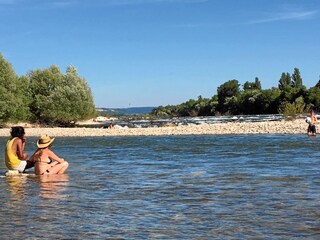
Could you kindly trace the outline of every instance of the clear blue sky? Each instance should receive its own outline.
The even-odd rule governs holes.
[[[59,66],[61,71],[65,72],[67,66],[72,65],[78,69],[79,75],[85,78],[91,87],[97,107],[122,107],[155,106],[181,103],[199,96],[212,97],[217,92],[217,87],[229,80],[236,79],[242,84],[259,77],[263,89],[277,86],[282,72],[293,73],[294,67],[298,67],[304,83],[308,88],[314,86],[319,79],[320,71],[320,0],[298,0],[49,0],[0,0],[0,51],[7,61],[11,63],[18,75],[26,74],[30,70],[43,69],[53,65]]]

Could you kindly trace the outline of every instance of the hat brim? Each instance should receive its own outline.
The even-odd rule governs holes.
[[[55,138],[53,138],[47,143],[42,143],[44,144],[39,143],[39,139],[37,142],[38,149],[39,148],[45,148],[49,146],[54,142]]]

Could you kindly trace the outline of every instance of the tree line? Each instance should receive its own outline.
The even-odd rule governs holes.
[[[298,68],[294,68],[293,74],[283,72],[280,77],[278,87],[273,87],[270,89],[262,89],[260,80],[257,76],[253,82],[246,81],[243,85],[241,90],[239,81],[235,79],[228,81],[220,85],[217,89],[217,94],[209,98],[204,98],[200,96],[196,99],[191,99],[181,104],[177,105],[160,106],[154,109],[152,114],[158,117],[207,116],[228,115],[271,114],[276,114],[280,113],[289,116],[293,116],[297,114],[304,113],[312,109],[318,112],[320,105],[320,79],[315,86],[308,89],[304,86],[300,72]]]
[[[0,125],[10,122],[26,121],[36,123],[50,125],[58,125],[67,126],[77,121],[87,119],[96,115],[95,107],[91,90],[86,80],[78,75],[76,68],[72,66],[67,67],[66,72],[62,74],[58,67],[53,65],[46,69],[31,70],[27,74],[20,76],[16,74],[11,64],[0,54]]]

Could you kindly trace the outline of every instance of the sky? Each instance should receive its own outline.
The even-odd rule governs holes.
[[[117,108],[176,105],[199,97],[210,98],[217,93],[217,88],[226,81],[237,79],[242,86],[246,81],[253,82],[258,76],[263,89],[277,87],[281,75],[284,71],[292,74],[295,67],[299,68],[305,87],[310,88],[316,84],[320,77],[320,0],[133,0],[0,0],[0,52],[11,65],[19,76],[37,69],[45,69],[56,64],[64,74],[70,64],[78,69],[78,74],[87,81],[92,91],[96,107]]]

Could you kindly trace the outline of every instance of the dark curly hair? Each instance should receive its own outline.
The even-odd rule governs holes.
[[[19,137],[19,138],[23,137],[24,134],[25,136],[25,131],[23,127],[19,126],[15,127],[12,127],[11,130],[11,135],[14,139],[14,137]]]

